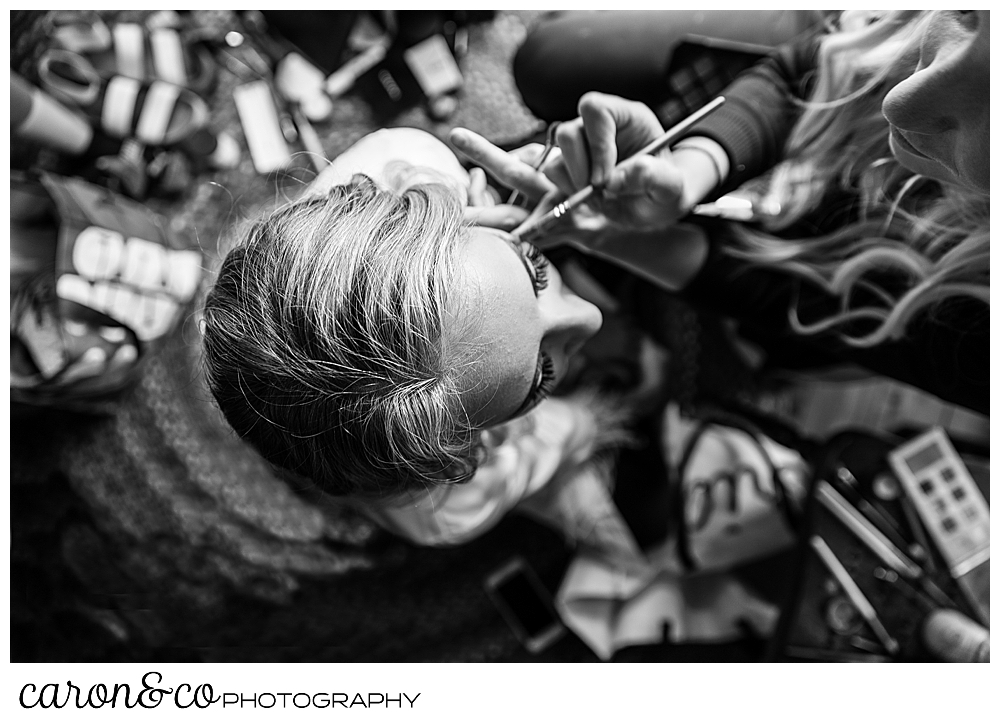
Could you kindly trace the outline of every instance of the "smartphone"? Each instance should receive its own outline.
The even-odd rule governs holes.
[[[488,594],[515,635],[528,651],[534,654],[541,652],[563,636],[566,630],[553,605],[549,594],[535,573],[523,558],[515,556],[487,577],[484,586]]]

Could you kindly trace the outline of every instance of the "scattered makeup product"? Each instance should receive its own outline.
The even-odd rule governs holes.
[[[592,185],[588,185],[534,221],[515,231],[514,235],[521,241],[531,242],[543,235],[563,217],[587,201],[597,189]],[[725,98],[719,96],[674,126],[631,157],[654,154],[675,141],[685,132],[724,104]]]
[[[831,631],[839,635],[851,635],[860,631],[865,622],[849,598],[842,594],[832,596],[827,602],[824,611],[824,620]]]
[[[989,569],[990,565],[989,508],[981,492],[942,428],[935,427],[889,453],[889,461],[901,482],[907,497],[911,501],[962,593],[983,624],[989,626]]]
[[[875,578],[893,585],[908,599],[917,603],[926,616],[920,626],[920,635],[928,650],[940,659],[949,662],[989,662],[989,631],[955,609],[938,607],[933,600],[892,571],[882,567],[876,567],[873,573]]]
[[[914,562],[890,541],[825,480],[819,480],[816,489],[817,500],[848,528],[857,538],[887,566],[917,585],[941,607],[957,607],[953,601],[925,574],[921,567]]]
[[[891,501],[901,498],[902,490],[898,481],[892,473],[884,472],[875,476],[872,485],[873,491],[876,496],[883,501]]]
[[[463,85],[463,77],[445,38],[439,33],[403,51],[404,60],[416,79],[425,95],[430,99],[434,99],[457,90]]]
[[[876,579],[894,586],[905,598],[918,604],[925,613],[940,609],[939,605],[911,581],[901,577],[893,570],[880,567],[876,567],[872,574]]]
[[[914,579],[922,574],[920,568],[914,563],[863,516],[838,492],[826,480],[819,480],[816,491],[818,500],[842,522],[887,565],[901,574]]]
[[[324,88],[327,94],[334,99],[349,91],[359,77],[382,61],[386,56],[388,48],[388,42],[383,42],[372,45],[360,54],[352,58],[325,79]]]
[[[989,652],[990,640],[989,630],[981,626],[956,610],[940,609],[930,613],[921,625],[921,636],[928,649],[940,659],[946,662],[990,662]]]
[[[910,547],[910,551],[914,558],[920,561],[929,572],[936,572],[938,568],[931,553],[932,549],[923,524],[911,500],[904,493],[899,496],[899,503],[911,534],[916,541]],[[919,554],[912,554],[918,550]]]
[[[846,595],[890,655],[895,655],[899,650],[898,643],[888,632],[878,617],[874,608],[829,546],[821,537],[813,535],[809,541],[826,567],[837,580]]]
[[[233,96],[255,169],[261,174],[267,174],[285,167],[291,159],[291,154],[282,130],[275,101],[271,93],[269,84],[265,81],[253,81],[233,88]]]
[[[865,498],[858,481],[847,467],[840,466],[836,471],[835,475],[831,480],[851,502],[875,526],[900,549],[906,549],[908,544],[901,531],[897,522],[888,515]]]
[[[312,122],[321,122],[327,120],[333,112],[333,103],[324,90],[325,73],[299,53],[291,52],[279,61],[274,72],[274,85],[284,98],[300,107],[300,113]]]
[[[24,78],[11,71],[10,75],[11,117],[11,129],[12,133],[69,154],[76,155],[83,153],[90,145],[94,135],[91,125],[84,119],[43,91],[27,82]]]

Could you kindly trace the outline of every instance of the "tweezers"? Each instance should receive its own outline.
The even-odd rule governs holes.
[[[546,133],[545,143],[543,151],[533,166],[534,170],[539,170],[545,161],[551,153],[555,146],[555,133],[560,123],[558,120],[549,124]],[[506,201],[506,205],[512,205],[517,201],[519,194],[518,190],[514,189]]]

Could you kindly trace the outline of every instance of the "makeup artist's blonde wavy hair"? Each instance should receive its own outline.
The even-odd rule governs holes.
[[[768,194],[780,204],[780,214],[767,225],[771,232],[787,231],[785,239],[749,230],[740,233],[745,244],[733,253],[756,262],[791,270],[820,284],[844,300],[839,314],[806,325],[791,311],[792,326],[803,334],[837,330],[848,344],[867,348],[904,335],[909,321],[918,313],[949,298],[965,295],[989,302],[989,196],[912,174],[893,158],[888,144],[889,128],[880,108],[887,91],[915,72],[920,43],[931,14],[927,11],[899,11],[876,16],[867,11],[847,11],[840,16],[838,26],[821,40],[815,85],[787,144],[785,161],[772,174]],[[857,219],[834,232],[820,236],[788,239],[787,229],[817,208],[829,191],[848,188],[860,194]],[[884,289],[872,278],[873,272],[907,280],[901,288]],[[852,294],[863,290],[870,301],[859,307],[851,306]]]

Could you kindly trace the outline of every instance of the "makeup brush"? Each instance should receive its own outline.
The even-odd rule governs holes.
[[[575,193],[546,213],[513,233],[519,240],[531,242],[546,232],[564,216],[587,201],[597,189],[591,184]],[[726,100],[719,96],[671,128],[659,137],[630,157],[654,154],[676,140],[691,127],[719,108]]]

